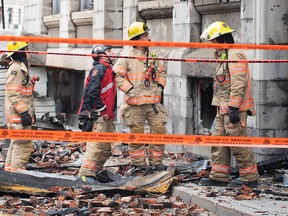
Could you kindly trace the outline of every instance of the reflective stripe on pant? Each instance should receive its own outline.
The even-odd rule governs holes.
[[[244,181],[257,181],[259,178],[258,172],[255,159],[253,154],[250,148],[244,147],[222,147],[212,146],[211,151],[213,164],[212,165],[212,170],[210,176],[213,179],[219,181],[228,181],[229,175],[229,171],[231,160],[231,151],[235,158],[237,163],[239,167],[240,175],[240,179]],[[247,120],[247,116],[246,112],[240,112],[239,115],[240,115],[241,123],[234,124],[233,127],[229,127],[229,122],[231,126],[231,123],[229,119],[229,115],[226,115],[218,113],[215,119],[215,130],[212,135],[215,136],[247,136],[247,125],[246,127]]]
[[[8,149],[7,156],[5,162],[5,170],[8,171],[17,171],[26,170],[26,165],[28,164],[31,154],[33,148],[33,144],[32,141],[28,140],[13,140],[15,139],[11,140],[10,145]],[[14,123],[9,126],[9,129],[22,130],[31,130],[31,126],[27,126],[23,127],[22,124],[16,123]]]
[[[95,176],[95,172],[98,170],[101,170],[104,164],[111,154],[111,143],[88,142],[87,142],[86,145],[86,153],[85,151],[83,162],[79,171],[79,175],[82,176],[82,175],[87,176]],[[114,128],[113,121],[109,119],[107,120],[103,119],[103,117],[99,117],[95,122],[94,120],[93,132],[114,132]]]
[[[144,133],[144,128],[146,119],[150,127],[150,133],[155,134],[165,134],[166,130],[165,131],[165,127],[167,120],[167,115],[165,109],[161,103],[154,105],[158,113],[155,113],[152,104],[136,105],[130,105],[124,108],[122,112],[124,122],[126,126],[130,127],[130,133]],[[132,165],[146,165],[145,158],[145,144],[133,144],[133,143],[129,145],[129,152]],[[149,144],[149,161],[150,165],[162,164],[162,160],[164,153],[165,145],[161,145]]]

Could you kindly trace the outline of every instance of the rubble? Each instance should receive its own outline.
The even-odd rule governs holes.
[[[236,201],[253,201],[265,198],[275,201],[287,201],[288,197],[287,176],[287,155],[261,162],[257,164],[261,171],[261,185],[255,189],[248,188],[208,187],[198,187],[197,183],[203,177],[207,177],[211,168],[209,159],[201,156],[188,153],[180,153],[166,152],[164,162],[168,167],[168,171],[155,172],[154,167],[135,168],[130,166],[128,144],[116,143],[112,145],[112,155],[104,166],[114,182],[109,184],[100,183],[95,185],[89,185],[76,180],[85,150],[85,143],[81,142],[39,141],[35,140],[33,144],[34,148],[26,171],[22,173],[7,172],[0,170],[0,213],[6,214],[27,215],[147,215],[215,215],[211,211],[201,205],[184,201],[178,195],[174,197],[172,192],[177,185],[185,187],[187,191],[191,190],[190,185],[200,188],[205,197],[218,199],[224,197],[229,197]],[[3,140],[0,144],[0,167],[3,168],[6,144]],[[238,177],[236,166],[231,171],[231,177]]]
[[[11,194],[11,197],[3,196],[3,203],[0,207],[0,212],[4,213],[21,214],[27,213],[45,215],[66,215],[70,214],[93,215],[130,215],[134,214],[157,215],[187,215],[193,212],[198,212],[194,215],[213,215],[204,209],[194,206],[190,206],[179,199],[174,198],[169,195],[170,186],[175,183],[176,168],[172,168],[167,171],[159,172],[153,172],[147,176],[140,175],[124,175],[132,168],[129,164],[127,143],[123,145],[116,143],[112,148],[112,153],[115,153],[105,165],[110,174],[117,180],[116,183],[106,184],[100,183],[96,185],[88,185],[76,180],[79,167],[80,167],[85,149],[85,143],[71,143],[51,141],[33,141],[34,149],[31,155],[31,159],[26,171],[22,173],[5,172],[0,170],[0,194]],[[196,169],[187,162],[186,166],[180,172],[184,173]],[[178,164],[177,159],[180,159],[180,155],[176,155],[173,160],[173,166]]]
[[[128,184],[124,184],[123,189],[113,187],[111,184],[88,185],[85,186],[81,183],[66,177],[55,179],[57,175],[51,174],[43,174],[44,178],[38,181],[39,177],[36,172],[32,174],[30,170],[24,173],[8,173],[4,171],[0,171],[0,180],[5,174],[6,178],[6,185],[9,185],[9,180],[14,181],[16,185],[19,183],[24,184],[23,177],[25,176],[27,182],[32,181],[30,188],[30,193],[26,190],[22,190],[23,186],[13,191],[14,196],[3,196],[3,203],[0,207],[0,213],[10,213],[22,215],[27,212],[39,215],[103,215],[98,213],[104,213],[108,215],[134,215],[141,212],[146,215],[188,215],[194,212],[202,212],[196,215],[213,215],[204,209],[196,206],[192,206],[183,202],[178,198],[174,198],[168,195],[164,195],[145,193],[142,190],[138,195],[135,189],[140,182],[147,184],[147,182],[141,180]],[[39,186],[48,188],[40,193],[36,193],[35,187]],[[0,191],[10,192],[1,186]],[[68,187],[58,186],[66,184]],[[155,176],[156,179],[164,179]],[[141,175],[135,178],[142,178]],[[30,194],[28,201],[27,194]],[[154,175],[159,175],[162,173],[157,173]],[[4,183],[1,180],[1,185]],[[59,185],[57,186],[50,186],[52,185]]]

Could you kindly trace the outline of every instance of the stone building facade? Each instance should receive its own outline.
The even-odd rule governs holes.
[[[151,36],[153,41],[166,41],[199,42],[199,37],[203,29],[213,22],[221,20],[227,23],[236,30],[234,35],[237,43],[268,44],[288,44],[288,1],[283,0],[161,0],[49,0],[30,0],[25,2],[24,31],[51,37],[72,38],[119,39],[127,40],[127,28],[134,21],[145,21],[151,30]],[[164,65],[167,69],[168,81],[164,94],[164,104],[169,114],[169,120],[167,126],[167,133],[176,134],[200,134],[211,128],[216,111],[210,105],[212,94],[212,78],[215,64],[211,63],[190,63],[171,61],[166,61]],[[248,119],[249,135],[271,137],[288,137],[288,64],[249,64],[252,72],[254,95],[258,115]],[[47,55],[41,58],[35,57],[34,65],[42,68],[42,72],[47,74],[47,93],[43,93],[43,97],[51,96],[59,112],[75,114],[83,89],[83,81],[92,64],[92,58]],[[213,58],[213,49],[195,49],[158,47],[154,48],[160,57],[177,58]],[[70,53],[90,53],[92,45],[58,44],[47,44],[47,51]],[[249,59],[288,59],[288,52],[276,50],[245,50]],[[209,154],[209,148],[196,146],[167,146],[167,150],[172,149],[180,152],[191,151],[198,154]],[[286,151],[276,149],[254,149],[258,160],[262,160],[266,155],[281,154]],[[123,54],[126,50],[119,46],[116,50],[116,54]],[[123,102],[123,95],[119,94],[118,107]],[[121,122],[118,117],[117,123],[120,130]]]
[[[0,25],[2,29],[4,29],[16,31],[22,31],[23,24],[24,8],[24,0],[3,0],[1,1],[0,12],[1,16],[0,21]],[[2,13],[2,12],[4,12],[4,17]],[[3,6],[2,4],[3,1]]]

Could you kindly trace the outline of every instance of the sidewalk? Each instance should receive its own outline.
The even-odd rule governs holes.
[[[260,193],[257,197],[251,200],[237,200],[232,196],[226,196],[222,194],[226,194],[233,193],[235,189],[234,190],[230,190],[224,187],[212,187],[199,186],[193,183],[188,183],[173,187],[172,196],[177,196],[184,201],[208,210],[214,213],[219,216],[232,216],[230,215],[239,216],[258,216],[262,215],[273,216],[288,216],[288,193],[286,193],[286,197],[280,197],[284,200],[277,200],[277,197],[268,194],[264,194]],[[206,193],[213,194],[218,194],[218,191],[220,195],[216,197],[207,197]]]
[[[218,216],[261,216],[288,216],[288,187],[277,187],[276,184],[267,177],[261,177],[261,183],[258,187],[256,192],[257,196],[251,200],[236,200],[235,197],[241,193],[239,187],[238,189],[225,187],[210,187],[200,186],[194,182],[184,183],[174,186],[172,186],[172,192],[171,196],[176,197],[177,196],[185,202],[198,206],[216,214]],[[167,158],[163,161],[165,165],[173,164],[175,165],[188,163],[182,160],[176,161],[172,159]],[[114,164],[110,159],[110,163]],[[125,162],[129,164],[129,160]],[[281,195],[277,195],[278,191]],[[118,164],[120,162],[116,160]]]

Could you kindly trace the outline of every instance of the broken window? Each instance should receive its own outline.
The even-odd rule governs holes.
[[[201,112],[200,117],[202,121],[202,124],[203,128],[207,128],[211,129],[212,124],[216,115],[216,108],[215,106],[211,106],[211,104],[213,96],[213,82],[211,79],[210,81],[208,80],[201,79],[199,83],[200,93],[200,98]]]
[[[195,107],[193,112],[194,114],[193,120],[195,125],[194,133],[197,134],[205,134],[210,132],[214,119],[216,115],[216,107],[211,105],[212,100],[213,96],[213,82],[212,78],[191,78],[190,80],[192,88],[192,98],[194,106]]]
[[[49,71],[48,80],[48,94],[47,92],[48,97],[53,97],[55,102],[55,110],[56,114],[64,113],[68,114],[73,113],[77,113],[81,101],[84,85],[85,71],[81,71],[62,69],[56,70],[58,69],[53,69],[53,71]]]

